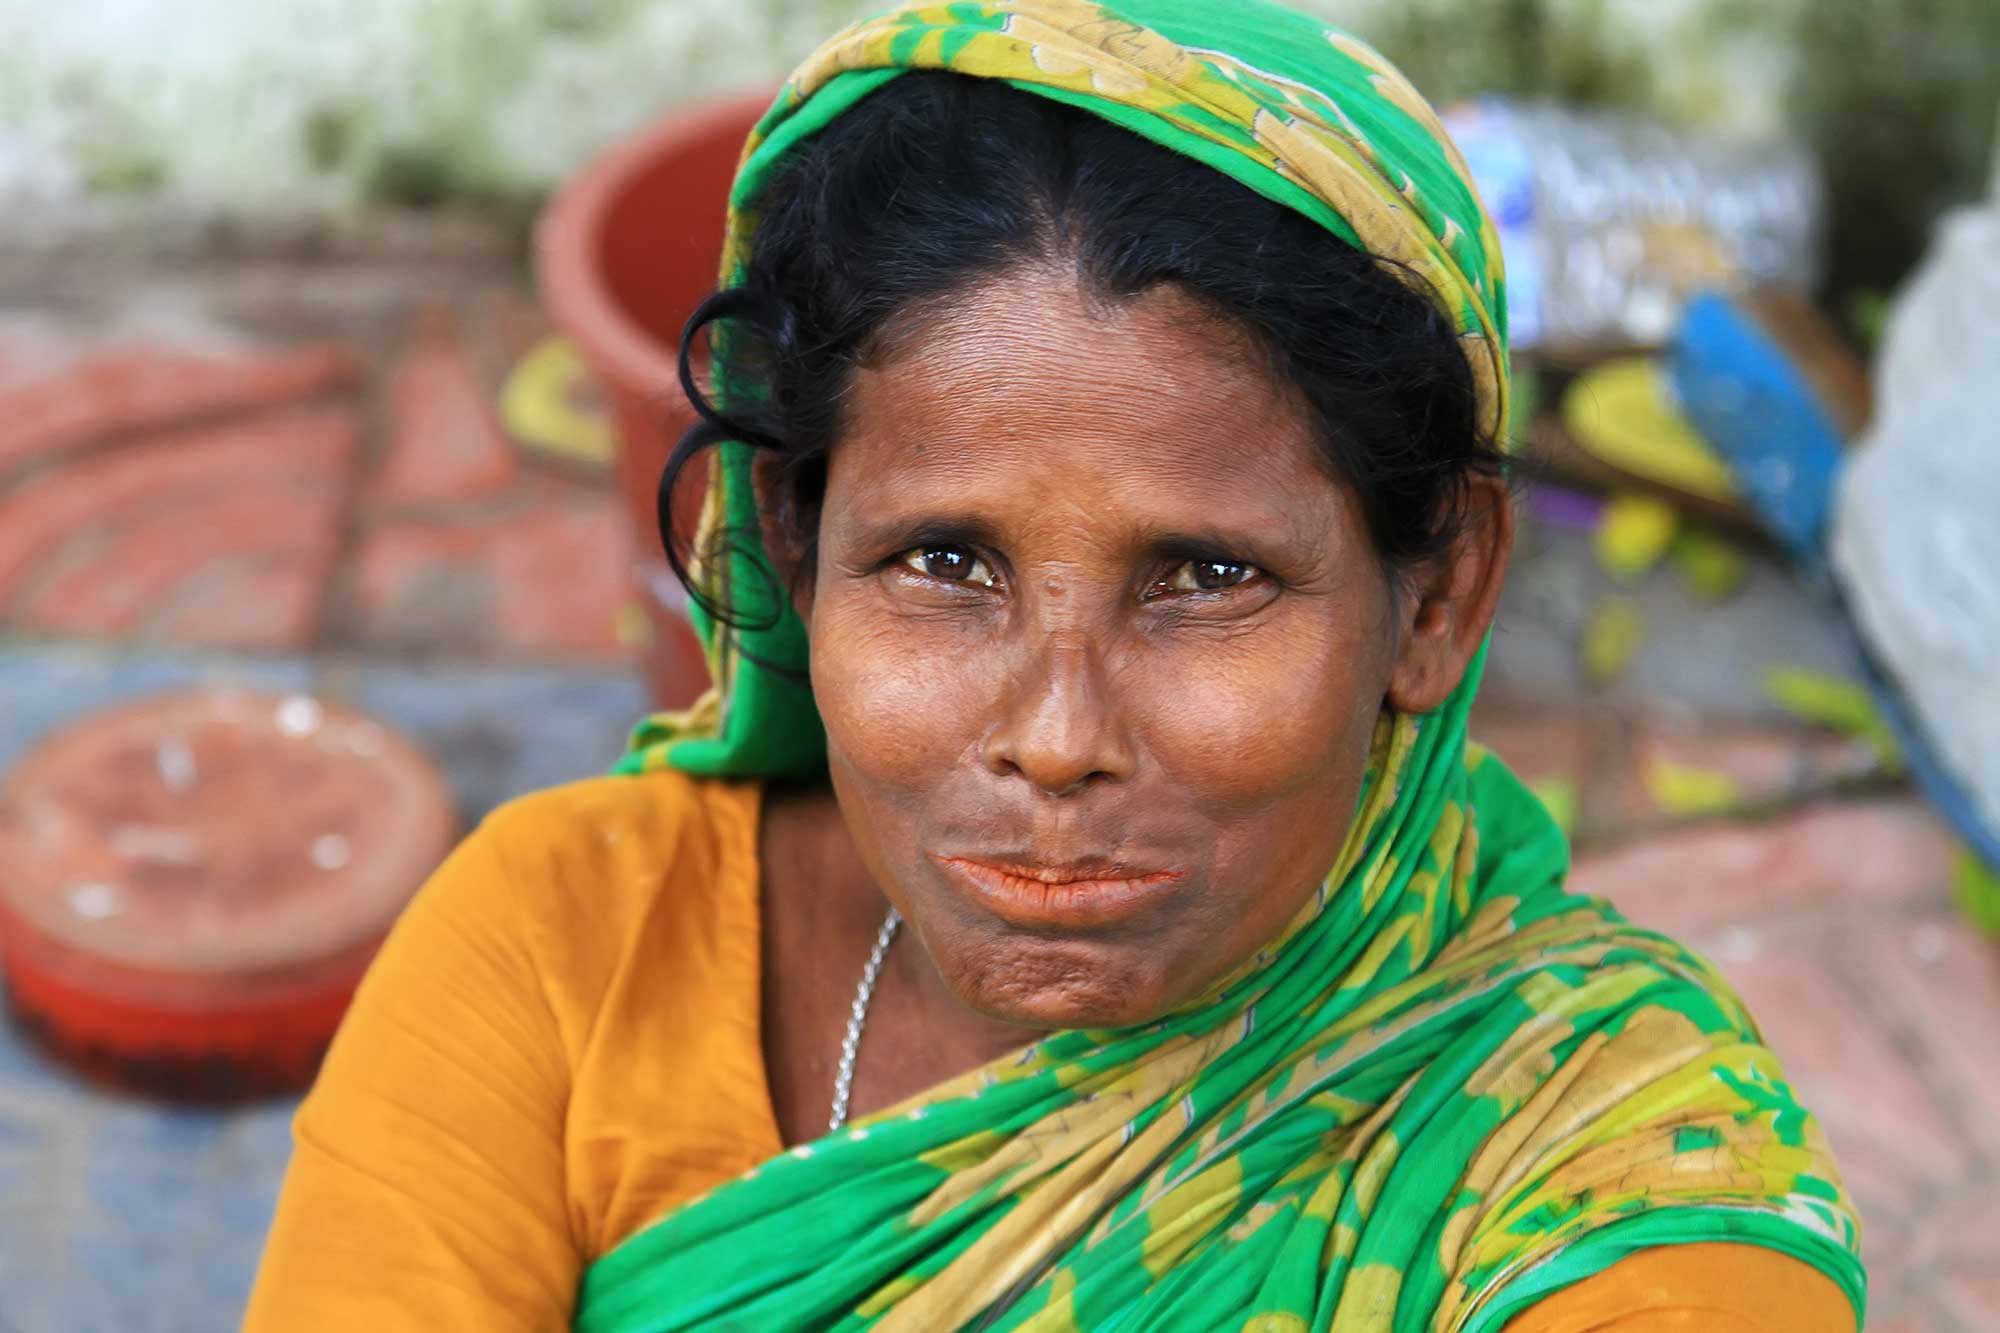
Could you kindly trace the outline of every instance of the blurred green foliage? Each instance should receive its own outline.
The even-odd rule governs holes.
[[[1364,25],[1365,35],[1436,101],[1489,92],[1579,105],[1645,108],[1656,92],[1655,65],[1631,40],[1609,0],[1585,0],[1559,4],[1541,0],[1410,0],[1373,15]]]
[[[1815,153],[1828,188],[1828,298],[1832,308],[1859,312],[1905,277],[1926,248],[1935,221],[1947,208],[1978,198],[1991,186],[2000,113],[2000,0],[1818,0],[1803,11],[1797,30],[1800,61],[1791,99],[1792,119]]]

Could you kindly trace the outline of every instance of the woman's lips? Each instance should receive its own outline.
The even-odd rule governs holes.
[[[1180,871],[1149,871],[1112,863],[1048,866],[941,856],[934,859],[964,884],[981,907],[1008,924],[1023,929],[1084,930],[1120,925],[1151,910],[1162,891],[1185,877]]]

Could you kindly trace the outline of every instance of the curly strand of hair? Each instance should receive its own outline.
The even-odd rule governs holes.
[[[765,631],[780,623],[785,603],[782,585],[755,537],[721,525],[709,535],[708,548],[697,553],[679,531],[674,502],[687,467],[706,451],[730,441],[782,454],[785,447],[780,439],[720,409],[702,389],[694,372],[694,350],[699,334],[724,320],[741,320],[755,327],[771,322],[772,304],[748,289],[734,288],[715,292],[698,307],[684,328],[677,357],[680,386],[698,420],[682,435],[666,461],[655,494],[655,515],[666,560],[692,601],[708,617],[733,631]],[[757,611],[749,611],[734,584],[745,564],[759,573],[771,592]],[[730,571],[723,579],[703,580],[695,578],[695,566]],[[788,316],[780,313],[775,321],[781,331]],[[730,590],[717,596],[717,585]]]

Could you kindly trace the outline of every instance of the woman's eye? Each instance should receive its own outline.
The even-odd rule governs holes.
[[[952,546],[925,546],[912,549],[900,557],[901,563],[911,570],[941,581],[963,583],[991,587],[995,581],[993,574],[986,562],[964,548]]]
[[[1178,592],[1217,591],[1243,584],[1256,577],[1260,571],[1255,566],[1230,561],[1194,560],[1178,566],[1163,583],[1166,590]]]

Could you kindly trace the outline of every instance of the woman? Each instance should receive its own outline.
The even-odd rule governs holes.
[[[722,443],[692,572],[718,687],[695,712],[643,726],[622,775],[528,798],[494,815],[418,897],[374,968],[297,1123],[298,1147],[248,1321],[254,1330],[470,1328],[1295,1329],[1853,1329],[1863,1300],[1855,1220],[1824,1145],[1728,988],[1697,958],[1562,888],[1567,849],[1539,804],[1463,731],[1512,535],[1496,452],[1508,384],[1498,246],[1455,155],[1425,103],[1367,47],[1261,0],[1024,0],[907,7],[843,33],[805,64],[753,137],[737,185],[723,291],[693,322],[717,335],[717,390],[669,470]]]

